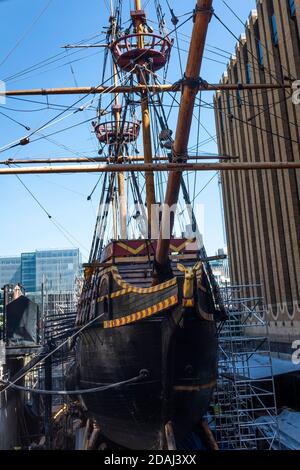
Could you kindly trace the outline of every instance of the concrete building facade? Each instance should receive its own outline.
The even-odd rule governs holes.
[[[231,279],[234,284],[254,286],[248,289],[247,295],[257,295],[255,284],[262,284],[267,308],[270,333],[274,342],[290,348],[293,341],[300,337],[300,170],[224,172],[222,176],[223,197]],[[238,157],[241,162],[288,161],[300,161],[300,107],[291,89],[218,92],[214,99],[219,153]],[[257,10],[252,11],[246,24],[246,33],[242,35],[221,82],[226,83],[282,83],[287,81],[296,86],[295,80],[300,79],[300,0],[257,0]]]

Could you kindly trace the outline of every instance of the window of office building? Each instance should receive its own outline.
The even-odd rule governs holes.
[[[288,0],[290,13],[291,16],[295,16],[296,14],[296,9],[295,0]]]
[[[257,41],[257,45],[258,57],[259,63],[262,67],[264,65],[263,48],[260,40]]]
[[[228,114],[231,114],[231,98],[229,90],[227,93],[227,106]]]
[[[274,45],[276,45],[277,46],[279,42],[278,33],[277,24],[275,14],[273,14],[271,18],[272,30],[272,36]]]
[[[251,83],[251,66],[249,62],[247,62],[246,67],[246,81],[248,84]]]
[[[224,133],[224,119],[222,107],[222,103],[220,97],[218,100],[218,107],[220,119],[220,124],[222,133]]]
[[[35,292],[36,290],[36,257],[34,253],[26,253],[21,255],[21,271],[22,283],[27,293],[28,292]]]

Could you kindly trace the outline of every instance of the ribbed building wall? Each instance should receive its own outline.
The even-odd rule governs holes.
[[[288,343],[300,337],[300,170],[227,172],[222,173],[222,181],[225,217],[232,281],[236,284],[263,284],[265,299],[269,313],[270,331],[275,340]],[[300,161],[300,106],[293,103],[291,90],[268,90],[219,92],[215,97],[215,110],[219,149],[220,153],[236,156],[243,162],[282,161]],[[250,14],[244,35],[242,35],[221,82],[226,83],[277,83],[286,80],[300,80],[300,46],[299,42],[300,20],[300,0],[294,0],[295,12],[293,16],[293,3],[288,0],[257,0],[257,9]],[[255,296],[257,292],[254,286],[245,293]]]

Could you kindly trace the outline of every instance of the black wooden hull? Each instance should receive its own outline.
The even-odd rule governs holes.
[[[186,311],[181,326],[176,325],[173,318],[174,310],[168,313],[117,328],[105,329],[100,326],[87,329],[79,337],[76,346],[79,388],[91,388],[104,383],[110,384],[127,380],[138,375],[141,370],[145,369],[149,371],[149,377],[143,381],[103,392],[83,395],[82,399],[90,415],[100,423],[102,433],[117,444],[132,449],[157,449],[161,447],[164,426],[170,419],[173,424],[176,439],[180,440],[197,425],[208,408],[216,378],[217,348],[214,322],[201,319],[191,308]]]

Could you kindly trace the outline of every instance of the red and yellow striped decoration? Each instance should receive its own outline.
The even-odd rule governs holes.
[[[142,294],[150,294],[155,293],[168,288],[177,284],[177,280],[176,277],[173,278],[163,283],[153,286],[146,288],[140,288],[128,283],[128,282],[124,281],[118,271],[117,267],[114,266],[111,270],[113,278],[120,288],[127,289],[127,292],[130,292]]]
[[[168,308],[177,304],[178,300],[177,294],[164,300],[153,306],[149,307],[145,309],[120,318],[114,320],[104,321],[103,325],[105,329],[106,328],[113,328],[123,326],[151,316]]]

